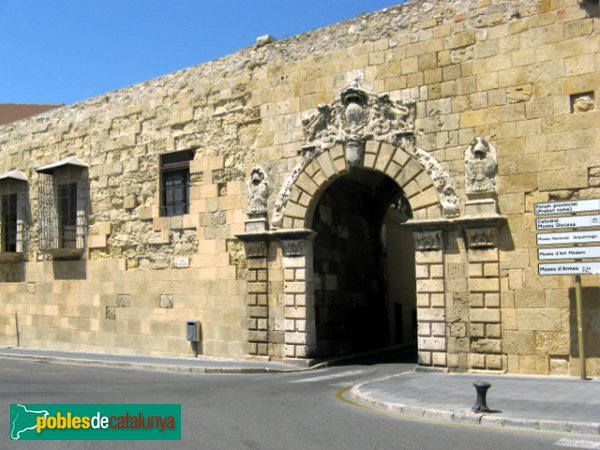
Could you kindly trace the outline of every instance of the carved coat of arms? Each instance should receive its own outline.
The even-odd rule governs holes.
[[[344,144],[346,151],[346,156],[349,167],[359,167],[362,163],[364,155],[364,142],[368,140],[376,140],[386,142],[392,145],[399,145],[402,137],[410,136],[414,133],[415,103],[411,101],[399,101],[390,99],[388,94],[371,94],[363,90],[355,83],[342,91],[339,99],[329,105],[323,104],[319,105],[316,113],[303,121],[303,127],[306,140],[305,148],[311,148],[318,154],[338,144]]]

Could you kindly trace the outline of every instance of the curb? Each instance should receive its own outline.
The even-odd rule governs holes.
[[[26,360],[31,361],[46,362],[50,362],[73,365],[111,367],[134,369],[158,371],[164,372],[204,374],[237,374],[294,373],[314,370],[316,367],[292,369],[282,369],[266,367],[233,367],[211,366],[205,367],[199,366],[167,364],[137,363],[138,362],[116,361],[72,358],[53,356],[31,355],[21,355],[2,353],[0,351],[0,359]]]
[[[394,412],[412,418],[419,418],[474,425],[479,425],[496,428],[507,428],[554,432],[599,435],[600,431],[600,423],[528,419],[524,418],[512,418],[482,413],[475,413],[469,408],[457,410],[448,410],[413,406],[406,404],[389,402],[381,400],[364,393],[359,389],[370,383],[384,381],[398,375],[392,375],[384,378],[362,382],[352,387],[349,392],[352,397],[359,402],[384,410]]]

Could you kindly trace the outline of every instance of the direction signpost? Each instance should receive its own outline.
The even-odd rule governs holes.
[[[588,199],[588,200],[536,203],[534,209],[536,216],[556,216],[554,217],[537,217],[536,222],[536,230],[545,232],[537,233],[538,261],[546,261],[567,260],[567,261],[538,264],[538,275],[575,275],[576,293],[576,309],[580,363],[580,377],[586,380],[586,370],[581,298],[581,275],[591,275],[600,274],[600,245],[588,245],[600,243],[600,214],[588,214],[592,212],[600,213],[600,199]],[[556,232],[556,230],[575,229],[578,231],[568,231]],[[599,228],[597,229],[580,231],[581,228]],[[579,213],[589,213],[584,215]]]
[[[600,246],[580,246],[576,247],[564,247],[558,248],[538,249],[538,260],[561,259],[581,259],[600,258]]]
[[[537,234],[537,245],[549,245],[572,244],[600,243],[600,230],[591,230],[593,231],[577,232],[562,232]]]

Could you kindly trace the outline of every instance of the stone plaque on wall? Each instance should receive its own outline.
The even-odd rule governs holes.
[[[441,231],[430,231],[426,232],[417,232],[413,233],[415,241],[415,245],[416,249],[421,251],[434,250],[438,250],[442,249],[442,235]]]
[[[287,257],[294,256],[304,256],[304,244],[303,240],[288,240],[282,241],[283,247],[283,255]]]

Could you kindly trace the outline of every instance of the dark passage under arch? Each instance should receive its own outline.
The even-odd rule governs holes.
[[[401,188],[389,177],[381,173],[359,168],[333,181],[321,195],[315,208],[312,227],[318,233],[314,245],[316,356],[321,357],[353,353],[403,343],[413,338],[414,332],[406,327],[413,327],[414,293],[414,250],[410,233],[402,231],[399,225],[410,211]],[[392,268],[396,273],[390,273],[389,264],[393,261],[400,261],[402,273],[398,273],[398,268]],[[399,289],[405,293],[398,299],[398,283],[406,285]],[[390,250],[395,256],[404,255],[401,259],[387,257]],[[403,234],[398,239],[398,232],[391,236],[391,227]],[[389,248],[389,242],[394,242],[393,248]]]

